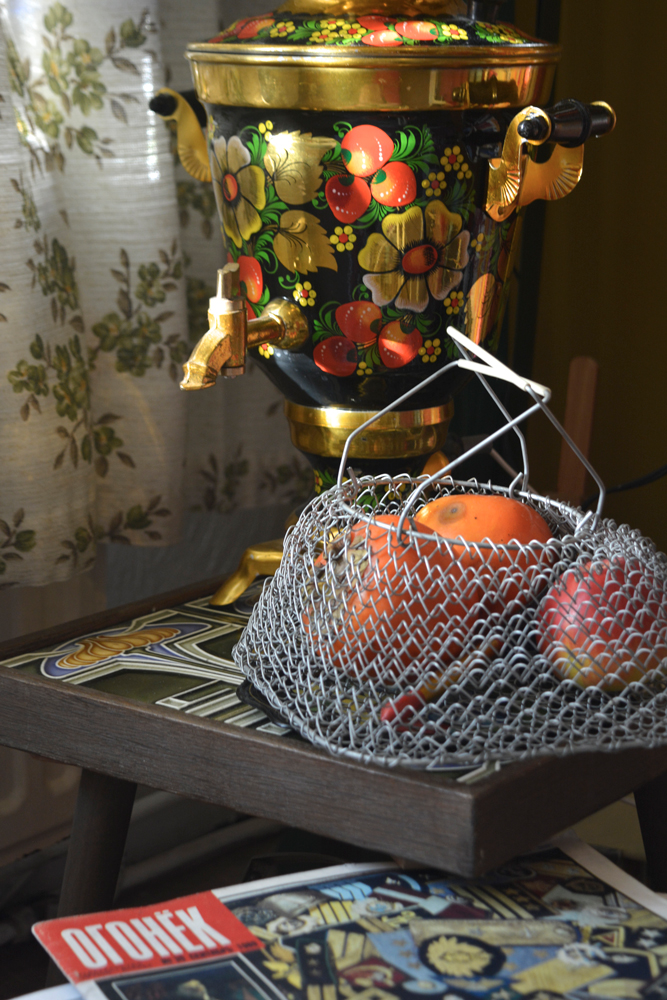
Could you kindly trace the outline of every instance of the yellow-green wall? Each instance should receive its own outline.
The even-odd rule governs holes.
[[[667,320],[664,309],[667,280],[667,85],[667,3],[657,0],[631,6],[624,0],[562,0],[561,33],[563,56],[558,73],[556,98],[573,97],[583,101],[607,100],[619,116],[616,130],[610,136],[587,142],[583,177],[577,189],[564,200],[548,205],[533,376],[554,389],[554,411],[562,418],[569,359],[581,353],[598,359],[600,371],[590,458],[608,486],[633,479],[667,462]],[[667,482],[666,478],[651,486],[608,498],[606,515],[630,524],[653,538],[662,550],[667,550]],[[541,419],[530,427],[531,480],[541,491],[555,489],[560,442]],[[517,0],[517,20],[531,8],[530,0]]]

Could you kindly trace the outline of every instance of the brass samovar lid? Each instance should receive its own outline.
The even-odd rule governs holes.
[[[362,0],[353,5],[349,0],[291,0],[270,14],[241,19],[210,41],[188,45],[186,56],[191,61],[198,97],[206,103],[274,109],[381,111],[448,110],[513,107],[544,103],[549,95],[561,47],[532,37],[507,24],[476,20],[462,15],[467,6],[458,0],[412,0],[401,2]]]

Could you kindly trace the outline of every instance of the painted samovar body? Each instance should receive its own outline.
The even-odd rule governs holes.
[[[537,198],[558,199],[573,189],[581,176],[585,138],[611,130],[615,118],[609,106],[566,102],[545,112],[560,47],[527,37],[511,26],[474,19],[478,3],[471,2],[464,18],[459,0],[445,0],[428,8],[377,5],[356,15],[345,2],[294,0],[273,14],[240,20],[210,42],[187,46],[198,99],[206,111],[205,136],[186,97],[165,90],[151,103],[155,111],[177,120],[179,152],[185,168],[201,179],[212,179],[229,267],[208,315],[212,325],[187,364],[183,388],[208,387],[218,374],[240,374],[247,350],[284,394],[293,443],[313,462],[318,490],[333,481],[348,433],[410,388],[418,388],[405,410],[385,416],[356,440],[350,456],[363,471],[418,472],[444,442],[462,372],[419,389],[424,379],[449,361],[453,347],[444,330],[451,323],[477,343],[495,351],[519,237],[522,207]],[[544,142],[552,145],[551,156],[534,155]]]

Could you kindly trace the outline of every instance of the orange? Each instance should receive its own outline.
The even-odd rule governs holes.
[[[325,653],[335,667],[345,671],[358,680],[378,679],[390,685],[400,677],[404,683],[416,683],[420,676],[409,668],[427,646],[445,664],[460,654],[465,633],[476,616],[476,609],[483,592],[477,584],[459,586],[461,573],[456,561],[438,550],[438,542],[429,540],[430,529],[421,529],[426,538],[411,542],[405,533],[399,542],[395,530],[400,518],[396,515],[379,515],[373,523],[358,522],[345,533],[345,547],[340,543],[341,556],[356,565],[360,586],[344,590],[345,608],[340,614],[341,627]],[[437,586],[443,572],[452,577],[452,587]],[[321,556],[315,561],[316,573],[324,569],[325,557]],[[329,559],[336,560],[335,541]],[[304,616],[305,628],[310,631],[309,620]]]
[[[500,495],[455,494],[434,500],[426,504],[414,517],[415,527],[429,529],[452,541],[461,539],[469,543],[491,542],[498,546],[507,546],[513,542],[525,546],[536,542],[541,544],[520,550],[486,548],[472,549],[463,545],[451,545],[452,554],[461,567],[476,571],[481,584],[487,592],[485,604],[489,611],[502,611],[510,601],[519,600],[524,603],[531,598],[531,585],[543,564],[544,553],[540,546],[546,544],[553,536],[545,520],[531,507],[515,499]]]
[[[460,537],[469,542],[480,542],[487,539],[497,544],[507,544],[513,540],[526,544],[532,541],[547,542],[552,536],[550,529],[542,517],[531,507],[515,499],[499,495],[457,494],[439,498],[428,503],[414,516],[415,523],[430,528],[445,537],[453,539]]]

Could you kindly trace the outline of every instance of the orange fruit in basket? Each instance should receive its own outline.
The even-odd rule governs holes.
[[[455,494],[436,499],[426,504],[414,517],[415,524],[428,527],[445,537],[453,539],[460,537],[469,542],[480,542],[487,538],[497,544],[507,544],[513,540],[526,544],[532,541],[546,542],[553,537],[548,525],[538,512],[528,505],[509,497],[497,495]]]
[[[444,665],[460,654],[465,633],[474,620],[482,591],[476,580],[471,584],[454,559],[441,549],[431,529],[422,527],[418,541],[410,540],[406,531],[399,540],[397,535],[398,515],[379,515],[370,523],[358,522],[336,540],[328,556],[320,555],[315,563],[316,573],[322,572],[336,545],[354,567],[358,586],[341,585],[344,607],[341,617],[342,626],[327,647],[326,655],[337,669],[341,669],[360,680],[377,679],[390,684],[400,677],[408,684],[419,678],[410,675],[410,666],[427,644]],[[305,628],[310,631],[306,615]]]
[[[581,687],[595,686],[610,692],[622,691],[629,683],[641,681],[648,671],[662,668],[667,656],[667,595],[664,581],[659,581],[636,564],[630,567],[623,558],[585,563],[566,571],[548,592],[539,608],[537,620],[540,631],[538,647],[550,660],[560,678],[573,680]]]
[[[538,575],[544,552],[541,548],[554,536],[543,517],[533,508],[513,498],[500,495],[454,494],[430,501],[415,515],[414,522],[417,529],[427,528],[454,542],[460,539],[469,543],[490,542],[501,549],[481,547],[477,549],[455,544],[451,546],[453,554],[461,565],[478,571],[481,584],[488,592],[486,606],[490,611],[501,611],[510,601],[531,599],[531,585]],[[510,545],[518,542],[523,548],[519,551]],[[526,547],[536,542],[541,544]]]

